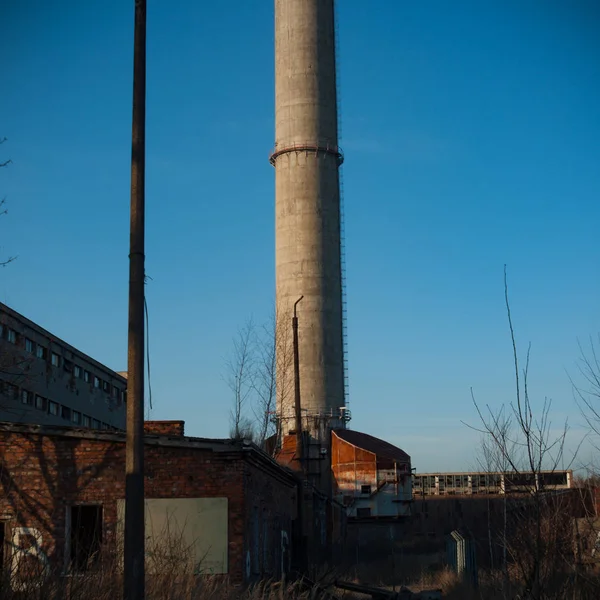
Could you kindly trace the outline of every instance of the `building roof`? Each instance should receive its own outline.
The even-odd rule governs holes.
[[[401,449],[385,441],[368,434],[348,429],[335,429],[334,432],[339,438],[355,446],[373,453],[380,459],[390,460],[398,462],[410,462],[410,456]]]

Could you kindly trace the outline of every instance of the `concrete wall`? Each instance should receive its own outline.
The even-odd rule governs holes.
[[[65,425],[86,426],[89,418],[89,426],[125,428],[126,410],[124,397],[127,387],[126,379],[56,337],[4,305],[0,303],[0,328],[3,332],[0,341],[0,420],[51,425]],[[16,332],[15,344],[9,340],[9,331]],[[43,349],[43,358],[37,355]]]
[[[292,304],[301,296],[305,296],[298,306],[301,391],[303,409],[313,415],[344,407],[344,385],[339,177],[334,21],[333,0],[275,0],[275,43],[276,143],[272,161],[276,170],[276,291],[278,315],[278,338],[290,337],[280,330],[290,328]],[[284,436],[293,426],[293,393],[279,400]],[[292,361],[278,361],[278,391],[287,386],[283,382],[293,381]],[[339,427],[345,424],[335,420],[330,426]],[[322,436],[322,431],[312,434]]]

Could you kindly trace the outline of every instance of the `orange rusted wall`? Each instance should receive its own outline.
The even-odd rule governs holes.
[[[357,447],[339,438],[336,434],[332,432],[331,454],[332,458],[332,469],[334,481],[334,495],[354,496],[355,492],[360,491],[362,485],[370,485],[374,491],[377,485],[377,473],[376,454]]]

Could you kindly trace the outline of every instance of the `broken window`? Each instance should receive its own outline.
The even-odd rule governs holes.
[[[42,410],[46,410],[46,399],[39,395],[36,395],[35,400],[35,405],[36,409]]]
[[[72,571],[79,572],[88,571],[97,564],[99,559],[102,541],[102,506],[98,505],[88,505],[84,506],[71,506],[70,561]]]
[[[365,494],[370,495],[371,493],[371,486],[369,485],[361,485],[361,494]]]

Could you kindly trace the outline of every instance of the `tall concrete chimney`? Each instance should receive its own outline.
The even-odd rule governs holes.
[[[300,378],[303,422],[311,435],[324,442],[329,428],[344,426],[345,396],[339,168],[343,159],[338,143],[334,0],[275,0],[275,52],[276,142],[270,160],[276,170],[276,283],[278,366],[277,372],[278,410],[284,436],[294,429],[293,362],[290,355],[292,305],[303,295],[303,300],[298,305]]]

